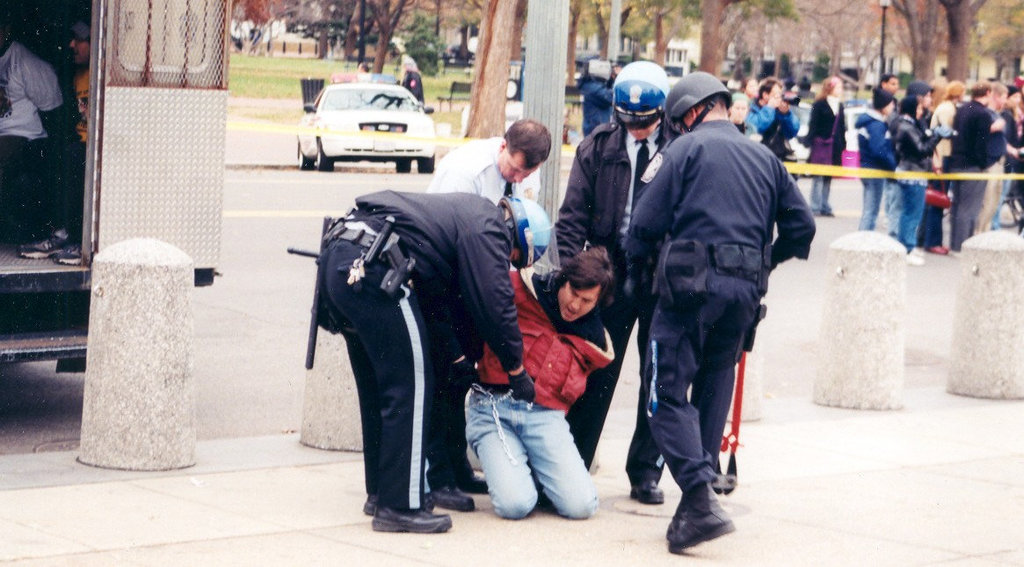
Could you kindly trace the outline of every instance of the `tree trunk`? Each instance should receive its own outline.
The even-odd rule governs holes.
[[[520,60],[522,57],[522,36],[525,23],[527,4],[527,0],[518,0],[516,5],[515,16],[515,24],[513,27],[513,36],[511,42],[511,60]]]
[[[328,33],[327,29],[322,29],[319,34],[318,43],[318,53],[317,55],[318,59],[326,59],[329,49],[329,40]]]
[[[704,0],[701,7],[701,51],[699,69],[717,76],[722,63],[727,45],[723,40],[724,36],[723,25],[725,13],[725,9],[729,4],[731,0]]]
[[[970,35],[973,19],[969,0],[941,0],[946,9],[946,15],[948,35],[947,56],[947,79],[954,80],[967,81],[969,69],[969,57]]]
[[[579,10],[572,10],[571,7],[570,12],[566,62],[566,86],[575,86],[575,72],[576,70],[575,63],[576,41],[578,33],[579,20],[581,15]]]
[[[481,27],[474,69],[475,75],[471,95],[471,103],[467,136],[477,138],[486,138],[500,135],[504,132],[505,96],[512,52],[513,31],[516,24],[515,16],[517,3],[500,0],[489,0],[481,18]]]
[[[654,62],[660,66],[664,67],[665,63],[668,39],[666,36],[664,28],[664,15],[661,11],[657,11],[655,15],[653,24],[654,28],[655,42]]]

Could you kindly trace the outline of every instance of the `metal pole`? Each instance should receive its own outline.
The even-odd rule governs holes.
[[[524,116],[540,121],[550,130],[552,137],[552,154],[540,169],[541,193],[536,198],[554,222],[561,199],[561,186],[560,179],[562,136],[565,119],[565,105],[566,65],[569,19],[569,0],[529,0],[526,31],[526,62],[524,66],[523,89]],[[549,250],[556,249],[553,237]],[[552,263],[557,266],[557,254],[554,254]]]
[[[621,42],[621,38],[620,25],[622,8],[621,7],[622,0],[611,0],[611,7],[609,19],[609,31],[607,41],[607,45],[608,59],[613,62],[617,61],[619,54],[619,49]]]
[[[359,9],[359,25],[358,48],[358,63],[361,64],[365,61],[365,22],[366,0],[360,0]]]

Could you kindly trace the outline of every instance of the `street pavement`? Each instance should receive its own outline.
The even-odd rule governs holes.
[[[1024,565],[1024,540],[1019,523],[1024,517],[1024,402],[975,399],[945,393],[960,260],[930,256],[925,267],[908,269],[904,404],[899,411],[859,411],[816,406],[810,392],[820,361],[815,353],[822,308],[828,243],[856,228],[860,196],[858,182],[838,180],[832,194],[838,218],[821,219],[811,261],[786,263],[773,276],[768,297],[769,315],[758,335],[758,364],[750,370],[761,376],[760,419],[742,422],[738,459],[739,487],[721,501],[738,526],[735,533],[694,548],[687,558],[667,553],[665,531],[680,495],[671,478],[662,479],[668,502],[650,507],[631,502],[623,466],[635,413],[638,361],[634,351],[627,358],[599,452],[599,467],[593,476],[602,503],[592,520],[569,521],[542,510],[519,522],[497,519],[486,496],[477,496],[475,513],[452,513],[454,529],[440,536],[374,533],[361,510],[364,499],[361,454],[315,450],[301,445],[295,432],[254,437],[203,439],[198,445],[195,466],[181,470],[145,473],[100,469],[77,463],[74,450],[0,456],[0,564],[25,566],[320,565],[673,565],[696,561],[703,565]],[[229,131],[228,166],[235,169],[292,162],[257,164],[259,151],[234,149]],[[290,349],[280,357],[294,360],[294,343],[259,342],[260,349]],[[283,139],[275,143],[295,154],[292,141]],[[229,316],[233,306],[214,311]]]

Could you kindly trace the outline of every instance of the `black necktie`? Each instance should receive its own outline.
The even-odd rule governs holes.
[[[512,197],[513,195],[512,186],[512,182],[508,181],[507,180],[505,185],[504,192],[504,197]]]
[[[649,163],[649,152],[647,140],[645,139],[636,142],[640,145],[636,159],[636,165],[634,173],[633,194],[632,203],[635,205],[639,192],[641,182],[641,178]]]

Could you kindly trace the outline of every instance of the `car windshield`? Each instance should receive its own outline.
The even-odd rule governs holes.
[[[410,94],[405,94],[395,90],[375,89],[340,89],[326,92],[324,99],[321,103],[320,109],[324,111],[359,110],[384,110],[413,111],[418,108],[418,101]]]

